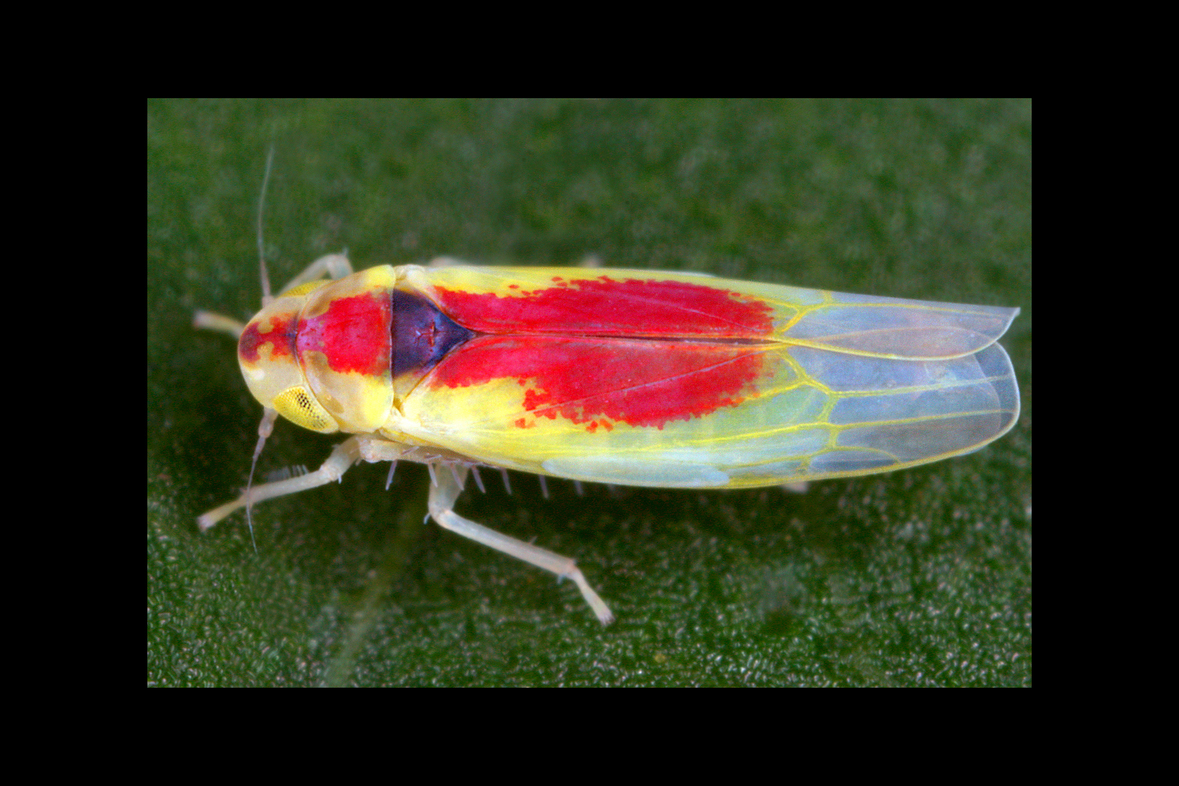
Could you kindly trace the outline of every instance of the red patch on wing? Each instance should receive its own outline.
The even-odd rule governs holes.
[[[616,280],[604,275],[593,280],[568,280],[554,276],[553,286],[508,297],[487,293],[469,293],[438,288],[438,303],[444,312],[464,327],[484,333],[674,338],[701,337],[758,339],[768,337],[772,329],[772,307],[755,298],[715,286],[685,282],[634,279]]]
[[[639,279],[616,280],[604,275],[595,279],[575,280],[553,277],[553,286],[508,296],[437,289],[437,305],[459,324],[486,335],[467,343],[448,355],[431,376],[430,384],[457,387],[481,384],[495,378],[515,378],[521,386],[521,409],[532,414],[513,423],[527,429],[538,417],[561,418],[586,425],[587,432],[608,432],[616,422],[661,429],[666,422],[705,416],[722,407],[736,406],[756,392],[756,382],[762,371],[762,351],[753,345],[665,340],[659,339],[765,339],[771,335],[773,307],[755,298],[714,285]]]
[[[468,342],[446,357],[429,376],[429,385],[455,388],[481,384],[497,378],[514,378],[521,387],[521,409],[532,416],[514,420],[516,427],[527,428],[539,417],[564,418],[574,423],[585,423],[587,432],[610,431],[616,421],[638,427],[662,428],[666,422],[705,416],[722,407],[736,406],[756,392],[756,382],[762,371],[763,348],[748,345],[606,338],[576,338],[541,336],[483,336]]]

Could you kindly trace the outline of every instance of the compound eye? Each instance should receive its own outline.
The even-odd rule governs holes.
[[[293,386],[279,393],[273,400],[273,406],[284,418],[301,427],[321,433],[332,433],[338,431],[338,425],[323,406],[303,386]]]

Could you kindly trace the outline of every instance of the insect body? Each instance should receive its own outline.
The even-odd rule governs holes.
[[[356,461],[410,460],[452,467],[433,473],[429,513],[440,525],[575,581],[600,620],[609,623],[613,616],[571,560],[472,523],[452,511],[469,466],[486,465],[584,481],[665,487],[738,488],[889,471],[971,452],[1004,434],[1018,418],[1019,396],[1011,361],[997,341],[1019,310],[863,296],[673,273],[612,269],[382,266],[354,273],[343,256],[321,258],[239,331],[238,358],[251,393],[267,408],[313,431],[351,433],[316,473],[262,485],[200,519],[205,528],[242,505],[336,481]],[[308,281],[330,271],[336,279]]]

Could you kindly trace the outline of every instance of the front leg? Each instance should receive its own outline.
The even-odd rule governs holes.
[[[342,278],[354,272],[350,262],[345,254],[328,254],[317,259],[282,288],[280,294],[288,291],[302,284],[322,278],[326,273],[333,281]]]
[[[321,257],[313,262],[304,270],[282,288],[281,292],[286,292],[301,284],[316,280],[327,274],[334,280],[349,275],[353,272],[350,262],[345,254],[330,254]],[[194,315],[193,325],[195,328],[212,330],[230,335],[235,341],[239,339],[246,325],[234,318],[212,312],[197,310]]]
[[[339,480],[346,471],[361,458],[361,445],[364,438],[354,436],[336,447],[318,470],[304,475],[279,481],[254,486],[237,499],[222,505],[206,513],[198,518],[199,529],[205,530],[238,509],[264,500],[295,493],[314,488]]]

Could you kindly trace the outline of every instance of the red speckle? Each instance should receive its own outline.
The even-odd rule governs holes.
[[[391,302],[387,292],[382,292],[334,298],[324,314],[302,320],[298,328],[297,346],[300,356],[309,351],[322,352],[332,370],[341,373],[353,372],[370,375],[388,375],[391,368],[391,348],[390,329],[392,317]]]

